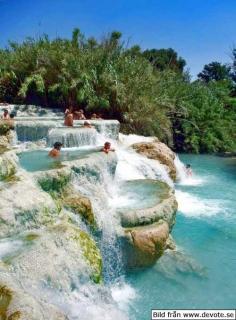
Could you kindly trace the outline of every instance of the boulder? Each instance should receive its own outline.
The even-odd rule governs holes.
[[[150,159],[158,160],[159,162],[167,167],[170,176],[175,182],[176,178],[176,168],[174,162],[175,157],[175,153],[165,144],[161,142],[157,139],[154,140],[156,141],[150,142],[142,142],[133,144],[132,147],[140,154],[145,156]]]
[[[169,236],[169,227],[167,222],[160,220],[160,221],[149,225],[130,228],[124,228],[124,235],[121,242],[124,249],[124,255],[126,266],[129,268],[146,267],[151,265],[155,263],[158,258],[162,255],[166,247],[166,243]]]
[[[70,191],[72,192],[66,192],[68,193],[62,195],[62,197],[61,201],[63,206],[68,209],[72,210],[75,214],[79,214],[90,226],[94,228],[96,226],[96,222],[92,207],[91,201],[88,198],[73,190]]]

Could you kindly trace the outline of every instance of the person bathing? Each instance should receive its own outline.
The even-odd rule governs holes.
[[[73,127],[73,109],[74,108],[70,107],[66,109],[65,112],[65,116],[64,125],[67,126]]]
[[[87,128],[93,128],[93,127],[89,121],[84,121],[84,127]]]
[[[75,120],[86,120],[86,118],[84,114],[84,112],[81,108],[79,111],[75,111]]]
[[[9,120],[10,118],[9,111],[6,109],[5,108],[2,116],[1,119],[4,120]]]
[[[185,169],[187,176],[190,177],[192,176],[192,169],[190,164],[186,164]]]
[[[116,150],[113,148],[111,148],[111,143],[109,142],[105,142],[105,143],[102,150],[104,152],[107,154],[111,151],[113,152]]]
[[[53,158],[59,157],[60,156],[60,152],[62,145],[62,143],[60,142],[55,142],[54,145],[53,149],[50,151],[48,155]]]

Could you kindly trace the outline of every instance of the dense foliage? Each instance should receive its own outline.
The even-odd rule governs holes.
[[[147,135],[155,135],[178,151],[199,152],[212,152],[234,150],[235,146],[235,111],[236,105],[234,97],[235,88],[233,76],[235,75],[236,63],[232,65],[230,70],[226,67],[222,69],[220,65],[215,66],[220,74],[228,69],[229,77],[211,78],[205,81],[200,76],[200,80],[191,83],[189,75],[184,69],[186,63],[173,49],[147,50],[143,52],[138,45],[128,48],[122,43],[120,32],[114,32],[100,41],[93,38],[86,39],[79,29],[74,29],[71,40],[58,38],[51,41],[46,35],[37,39],[28,38],[21,44],[10,42],[8,48],[0,50],[0,100],[12,103],[38,104],[43,106],[64,108],[69,105],[79,108],[84,108],[87,113],[99,112],[106,118],[117,118],[122,124],[123,131]]]

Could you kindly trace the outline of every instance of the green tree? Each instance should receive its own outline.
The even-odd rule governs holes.
[[[230,66],[226,65],[227,64],[222,64],[218,62],[212,62],[210,63],[205,65],[202,71],[198,74],[198,78],[203,81],[207,83],[211,81],[218,81],[230,79]]]
[[[120,121],[124,132],[156,136],[178,151],[197,152],[215,152],[229,150],[235,150],[235,134],[236,130],[234,82],[227,78],[218,80],[190,82],[189,74],[184,71],[185,62],[173,49],[147,50],[143,53],[139,46],[127,48],[122,39],[121,32],[115,31],[99,41],[94,38],[86,38],[78,29],[74,29],[71,39],[58,38],[51,40],[45,35],[38,38],[27,38],[21,43],[10,42],[8,49],[0,49],[0,100],[13,103],[39,104],[44,106],[65,108],[68,104],[84,108],[88,114],[95,112],[101,112],[104,118],[115,118]],[[231,72],[235,70],[232,63]]]
[[[143,52],[143,56],[150,61],[153,65],[155,67],[159,70],[162,71],[166,69],[169,69],[180,72],[183,72],[184,68],[186,64],[185,60],[181,57],[178,57],[178,54],[171,48],[167,49],[156,49],[146,50]]]

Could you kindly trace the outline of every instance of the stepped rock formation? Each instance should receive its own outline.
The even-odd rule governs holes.
[[[109,202],[113,195],[119,197],[115,190],[123,187],[117,182],[115,174],[119,159],[115,152],[107,154],[95,150],[84,157],[76,160],[62,161],[60,166],[50,170],[31,172],[21,169],[16,150],[12,149],[6,134],[0,137],[3,142],[0,155],[0,238],[15,249],[9,253],[2,255],[0,262],[0,319],[41,320],[68,320],[59,303],[54,303],[54,297],[64,294],[63,299],[73,294],[74,288],[78,289],[85,284],[94,285],[102,282],[102,258],[99,245],[104,257],[103,246],[100,242],[108,239],[108,246],[116,245],[120,239],[125,265],[129,268],[147,267],[155,263],[167,247],[173,247],[170,234],[175,221],[177,206],[173,190],[164,182],[148,179],[132,180],[131,187],[144,182],[154,187],[153,199],[142,207],[142,200],[145,204],[145,195],[141,195],[141,200],[137,208],[129,207],[125,209],[111,209]],[[16,130],[20,141],[36,141],[47,136],[50,129],[54,130],[57,140],[59,132],[65,132],[66,128],[61,129],[62,119],[51,115],[48,119],[19,119]],[[137,152],[150,158],[158,160],[168,168],[171,177],[175,180],[174,153],[166,146],[156,140],[152,142],[146,142],[132,145]],[[100,133],[105,131],[107,136],[117,139],[120,125],[117,121],[94,121],[94,125]],[[131,164],[139,156],[132,152]],[[80,130],[81,122],[75,130]],[[69,137],[68,146],[72,141]],[[86,193],[88,187],[92,189]],[[114,233],[110,235],[110,228]]]
[[[174,163],[175,155],[175,154],[168,146],[161,142],[156,138],[153,142],[142,142],[133,144],[132,146],[138,153],[147,157],[147,158],[157,160],[162,164],[166,166],[169,172],[170,177],[175,181],[176,179],[176,168]]]
[[[163,190],[160,193],[160,200],[152,207],[141,209],[131,210],[121,213],[121,223],[123,227],[124,234],[119,238],[121,238],[125,259],[125,263],[128,268],[145,267],[149,266],[155,263],[157,259],[161,256],[167,247],[172,248],[170,238],[169,238],[171,230],[175,222],[175,217],[177,209],[177,203],[173,191],[169,186],[162,182],[155,181],[154,183],[159,184]]]

